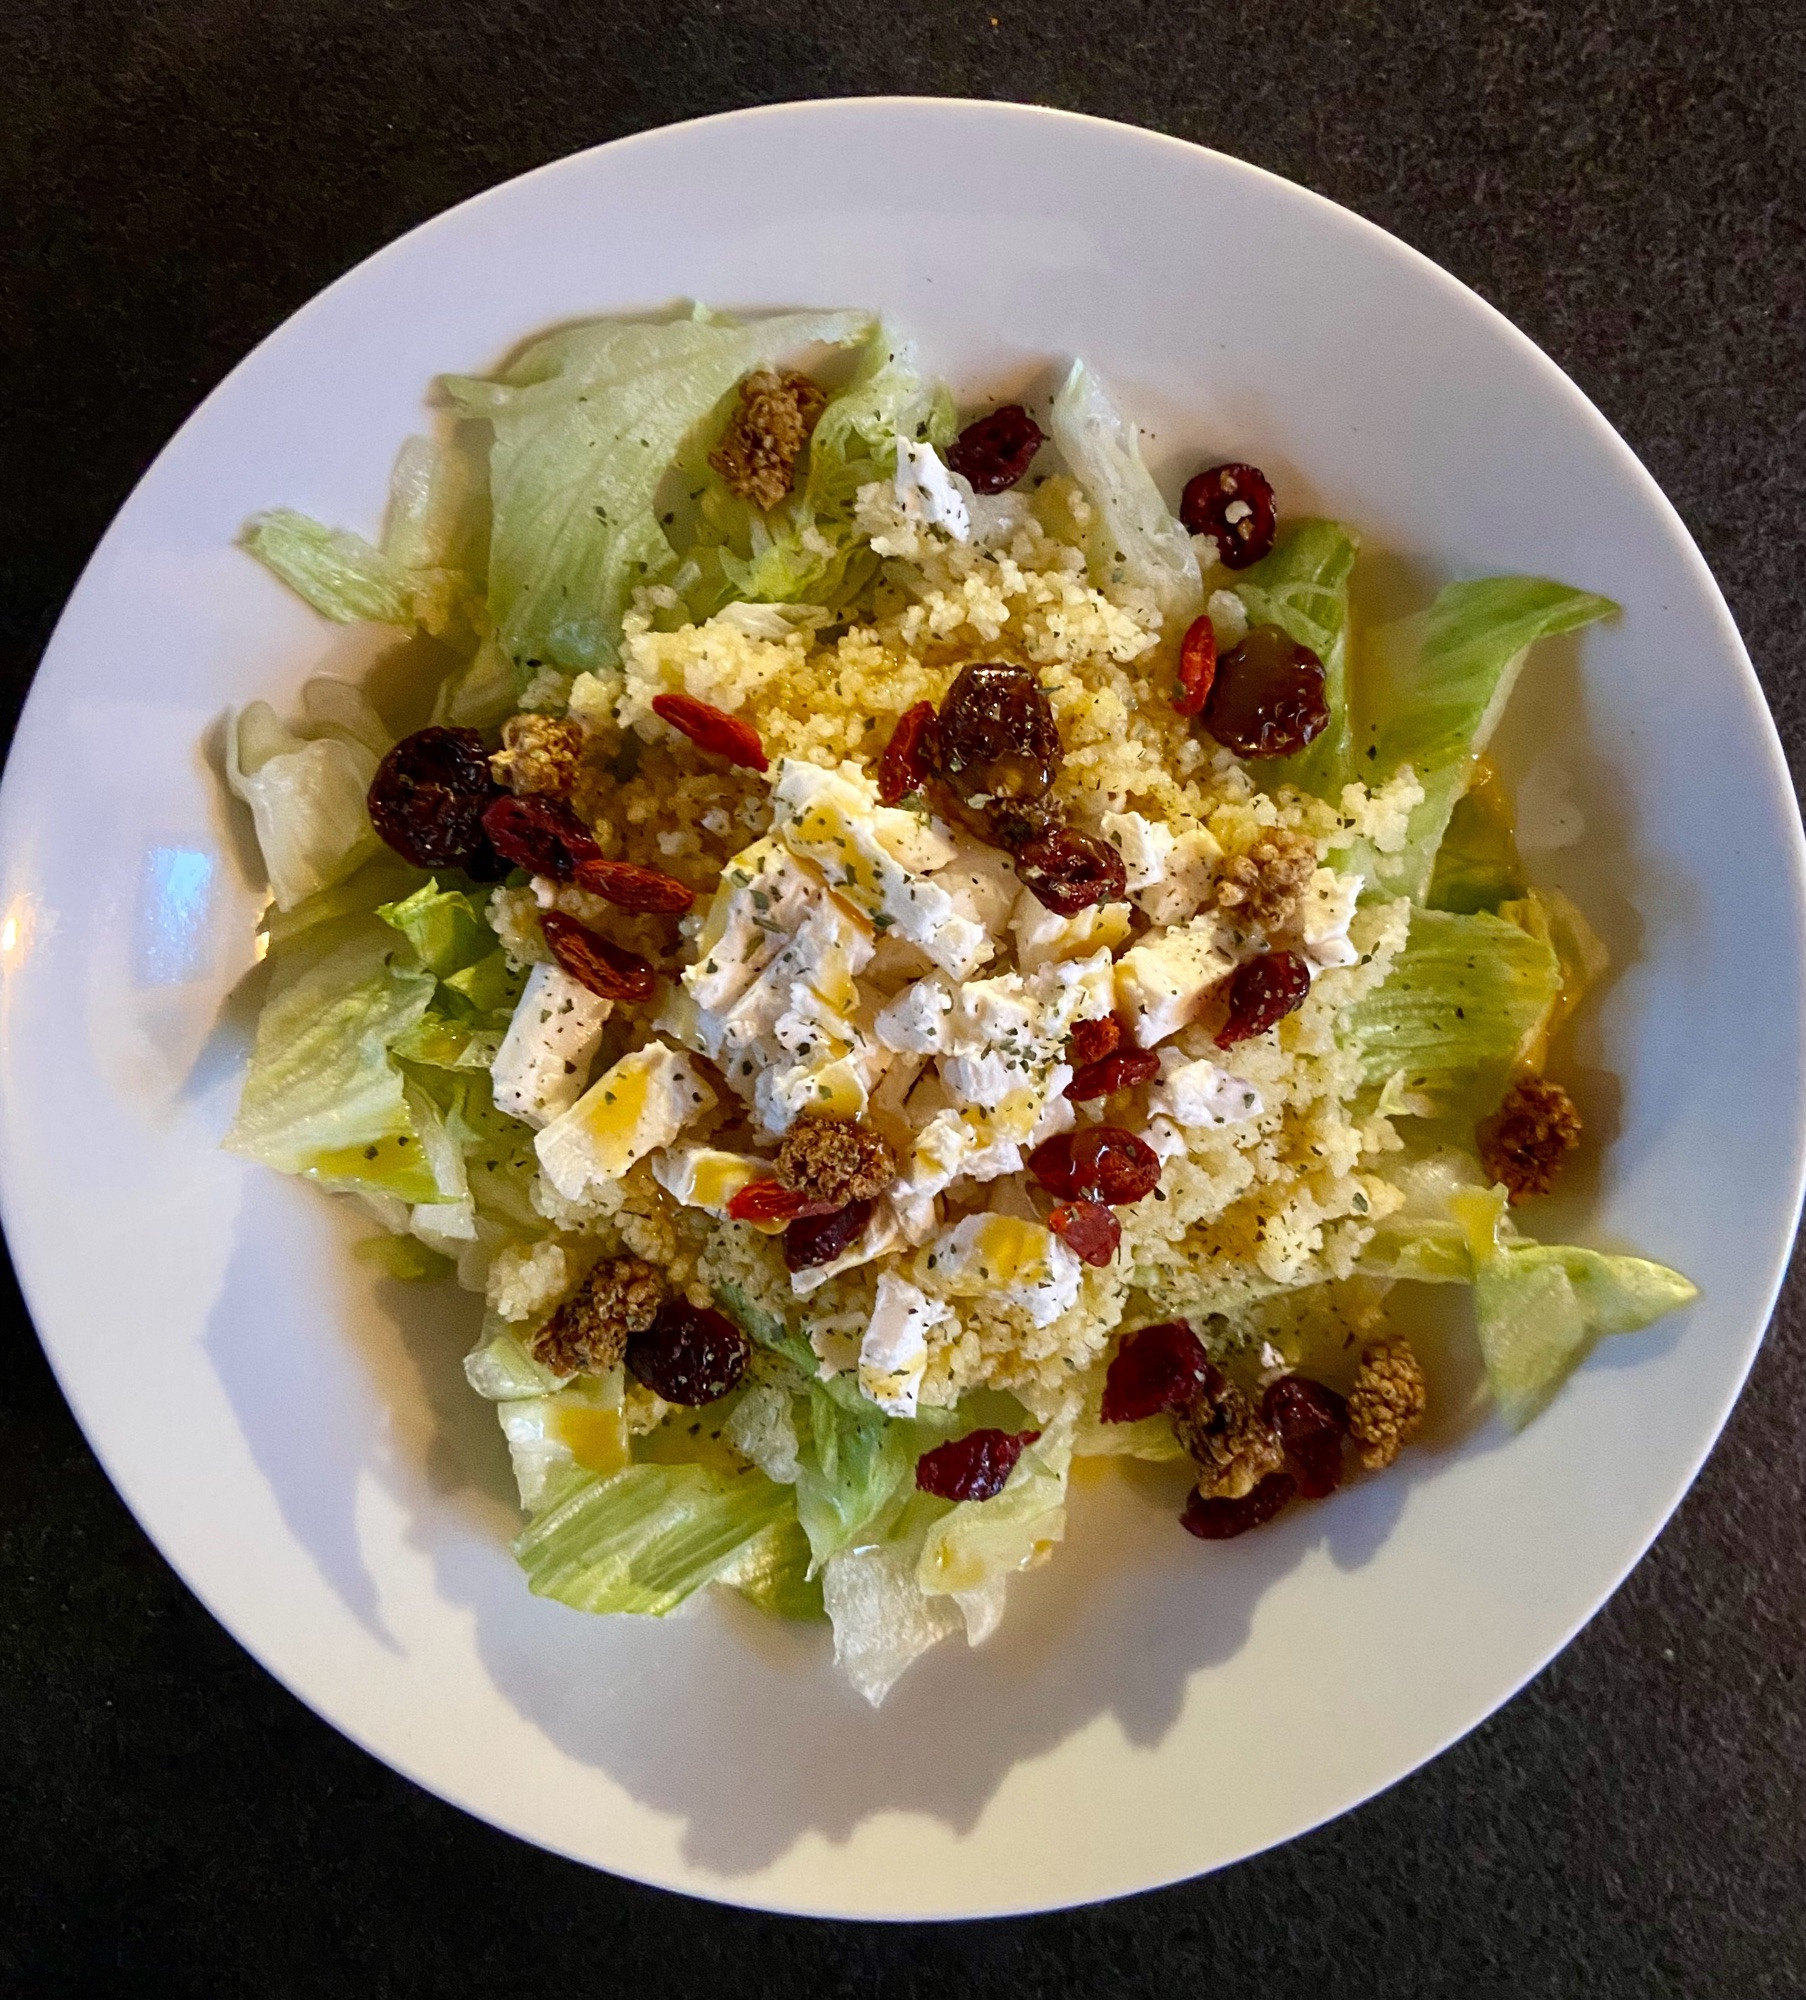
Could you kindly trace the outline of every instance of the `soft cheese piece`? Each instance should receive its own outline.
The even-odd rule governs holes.
[[[858,1353],[858,1378],[861,1391],[891,1417],[914,1418],[928,1355],[927,1334],[952,1318],[951,1308],[890,1272],[878,1278],[873,1310]]]
[[[1047,1326],[1076,1302],[1083,1268],[1078,1258],[1059,1238],[1041,1224],[1010,1215],[991,1213],[967,1216],[937,1237],[920,1259],[925,1279],[943,1292],[956,1296],[990,1296],[1022,1308],[1035,1326]]]
[[[1115,967],[1117,1009],[1141,1048],[1153,1047],[1190,1023],[1202,1012],[1214,989],[1234,970],[1234,960],[1218,943],[1215,918],[1206,917],[1151,936],[1124,954]]]
[[[618,1178],[646,1154],[671,1144],[689,1121],[718,1100],[689,1057],[656,1041],[623,1057],[570,1108],[538,1134],[534,1144],[543,1172],[564,1197],[575,1201],[591,1189]]]
[[[539,1129],[574,1105],[583,1091],[613,1003],[593,993],[555,964],[533,966],[490,1070],[495,1107]]]
[[[1207,1059],[1188,1060],[1178,1049],[1166,1048],[1161,1051],[1162,1079],[1148,1095],[1149,1114],[1169,1118],[1180,1126],[1216,1128],[1247,1121],[1260,1115],[1264,1104],[1256,1087]]]

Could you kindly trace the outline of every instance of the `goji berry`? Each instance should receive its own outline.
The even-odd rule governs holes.
[[[877,780],[880,802],[891,806],[922,786],[930,771],[931,734],[935,719],[933,704],[924,701],[903,712],[879,761]]]
[[[1224,1049],[1269,1030],[1303,1003],[1310,990],[1310,967],[1301,954],[1291,951],[1275,951],[1250,958],[1238,966],[1229,984],[1229,1016],[1215,1040]]]
[[[1194,1332],[1185,1321],[1171,1321],[1143,1328],[1125,1338],[1108,1368],[1101,1402],[1100,1417],[1106,1423],[1130,1422],[1184,1407],[1217,1376]]]
[[[730,763],[763,772],[769,765],[759,734],[750,725],[714,706],[684,694],[662,694],[652,699],[653,712],[702,750],[722,757]]]
[[[618,1001],[639,1001],[650,997],[657,983],[657,971],[645,958],[607,940],[562,911],[548,910],[541,913],[541,928],[556,960],[571,977],[599,996]]]
[[[635,912],[678,913],[689,909],[696,899],[691,888],[656,869],[596,855],[577,861],[574,876],[577,885],[622,909]]]
[[[1178,673],[1178,689],[1174,699],[1174,707],[1183,714],[1197,714],[1205,705],[1215,677],[1217,661],[1217,645],[1214,627],[1208,615],[1200,615],[1186,631],[1181,646]]]
[[[589,828],[562,802],[544,795],[498,797],[483,814],[483,827],[497,852],[511,863],[537,875],[561,882],[573,880],[579,862],[602,858]]]
[[[1093,1200],[1081,1200],[1055,1207],[1048,1217],[1048,1226],[1086,1264],[1102,1267],[1111,1262],[1121,1241],[1121,1224],[1109,1208]]]
[[[1143,1198],[1157,1185],[1161,1171],[1159,1155],[1137,1135],[1115,1126],[1099,1124],[1049,1139],[1033,1150],[1028,1163],[1030,1171],[1047,1190],[1065,1201],[1092,1201],[1114,1206],[1127,1205]]]
[[[916,1464],[916,1484],[920,1490],[953,1501],[984,1501],[1001,1493],[1024,1448],[1041,1437],[1038,1429],[1011,1434],[995,1427],[976,1430],[924,1453]]]
[[[1160,1073],[1159,1058],[1151,1051],[1121,1049],[1079,1069],[1065,1088],[1064,1094],[1070,1101],[1081,1102],[1104,1098],[1148,1081]]]
[[[1082,1066],[1099,1060],[1115,1051],[1121,1041],[1121,1027],[1113,1017],[1106,1016],[1100,1019],[1081,1021],[1074,1025],[1069,1040],[1075,1066]]]
[[[788,1223],[803,1217],[836,1213],[834,1205],[813,1202],[803,1193],[787,1188],[775,1178],[753,1180],[738,1191],[729,1201],[726,1212],[731,1219],[751,1223]]]

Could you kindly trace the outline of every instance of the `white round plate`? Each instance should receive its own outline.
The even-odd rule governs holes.
[[[267,1668],[336,1727],[436,1794],[547,1848],[653,1883],[769,1909],[896,1918],[1016,1912],[1106,1898],[1221,1866],[1352,1807],[1472,1728],[1564,1644],[1633,1565],[1692,1479],[1744,1378],[1769,1313],[1800,1202],[1802,842],[1774,731],[1722,598],[1674,512],[1618,436],[1549,360],[1473,294],[1393,239],[1327,202],[1233,160],[1129,128],[1013,105],[881,99],[779,106],[646,134],[538,170],[419,228],[334,284],[234,370],[167,447],[103,539],[44,658],[0,794],[4,1218],[28,1299],[67,1396],[115,1485],[190,1587]],[[346,1253],[358,1225],[313,1191],[220,1154],[245,1043],[257,886],[208,757],[226,705],[287,695],[349,646],[233,547],[242,521],[273,503],[373,531],[393,454],[439,371],[478,371],[549,323],[694,298],[737,309],[842,304],[882,308],[973,398],[1043,382],[1051,365],[1084,353],[1147,428],[1150,460],[1168,482],[1225,457],[1262,463],[1288,512],[1327,511],[1360,526],[1372,600],[1419,602],[1449,576],[1536,571],[1612,595],[1624,616],[1538,658],[1508,738],[1536,865],[1579,897],[1612,943],[1619,971],[1579,1037],[1576,1075],[1604,1156],[1559,1225],[1681,1266],[1704,1288],[1692,1311],[1597,1352],[1548,1415],[1513,1441],[1492,1424],[1231,1546],[1202,1547],[1178,1530],[1172,1474],[1081,1476],[1059,1558],[1021,1582],[989,1647],[942,1646],[874,1714],[836,1680],[823,1632],[782,1628],[730,1602],[664,1624],[592,1619],[528,1595],[506,1549],[517,1523],[500,1435],[460,1375],[473,1304],[376,1280]]]

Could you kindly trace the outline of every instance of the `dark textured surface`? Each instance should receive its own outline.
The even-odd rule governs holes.
[[[784,97],[890,91],[1025,97],[1134,121],[1235,151],[1349,205],[1439,260],[1524,326],[1595,398],[1672,496],[1725,587],[1797,763],[1806,748],[1806,10],[1647,4],[1231,7],[1186,0],[905,5],[511,0],[265,0],[258,6],[12,0],[0,13],[0,196],[6,401],[0,408],[0,636],[9,719],[65,595],[114,508],[191,404],[267,329],[391,235],[469,193],[567,150],[684,116]],[[1103,1909],[1017,1923],[901,1933],[740,1916],[599,1878],[505,1839],[421,1794],[336,1737],[257,1670],[175,1581],[112,1495],[58,1397],[15,1296],[6,1302],[0,1482],[0,1990],[19,1994],[614,1991],[935,1994],[1551,1995],[1795,1996],[1806,1992],[1806,1327],[1794,1288],[1712,1463],[1651,1556],[1573,1648],[1503,1713],[1425,1772],[1339,1824],[1223,1876]]]

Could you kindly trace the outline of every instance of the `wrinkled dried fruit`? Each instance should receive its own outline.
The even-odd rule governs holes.
[[[1033,837],[1015,850],[1016,874],[1044,906],[1066,918],[1093,906],[1120,900],[1126,892],[1126,868],[1120,853],[1110,842],[1060,825]]]
[[[911,792],[920,788],[930,773],[931,734],[936,715],[932,703],[922,702],[903,712],[879,761],[877,780],[879,797],[882,804],[894,805]]]
[[[1121,1224],[1110,1208],[1092,1200],[1081,1200],[1055,1207],[1048,1217],[1048,1226],[1085,1264],[1102,1267],[1111,1262],[1121,1241]]]
[[[1057,1136],[1040,1144],[1029,1157],[1029,1170],[1044,1187],[1064,1201],[1092,1201],[1114,1206],[1128,1205],[1145,1197],[1159,1182],[1161,1167],[1159,1157],[1142,1138],[1119,1127],[1102,1124]]]
[[[484,812],[482,825],[495,849],[506,861],[533,874],[562,882],[572,880],[580,862],[602,858],[589,829],[566,804],[547,795],[498,797]]]
[[[1229,983],[1229,1017],[1215,1039],[1223,1049],[1267,1031],[1300,1006],[1310,991],[1310,966],[1301,954],[1291,951],[1275,951],[1252,957],[1238,966]]]
[[[1180,516],[1187,533],[1209,535],[1215,541],[1219,560],[1228,568],[1241,570],[1259,560],[1271,549],[1276,527],[1276,507],[1272,486],[1256,467],[1239,463],[1227,463],[1207,469],[1188,482],[1182,494]]]
[[[1132,1422],[1187,1406],[1216,1375],[1199,1340],[1186,1321],[1172,1321],[1143,1328],[1125,1338],[1108,1368],[1100,1409],[1101,1420],[1107,1423]]]
[[[1204,707],[1214,681],[1217,663],[1217,643],[1213,624],[1208,615],[1200,615],[1188,629],[1182,641],[1174,706],[1183,714],[1196,714]]]
[[[953,1501],[984,1501],[1001,1493],[1024,1448],[1041,1437],[1038,1429],[1011,1434],[997,1428],[979,1429],[925,1452],[916,1464],[916,1484],[920,1490]]]
[[[577,861],[573,875],[577,885],[622,909],[633,912],[678,913],[689,909],[695,901],[693,890],[657,869],[594,855]]]
[[[1117,1049],[1121,1040],[1121,1027],[1114,1017],[1078,1022],[1072,1029],[1068,1042],[1075,1066],[1082,1066],[1100,1060]]]
[[[487,855],[483,815],[498,794],[481,737],[473,730],[432,726],[403,738],[384,756],[368,789],[367,805],[372,825],[384,842],[414,866],[426,868],[464,866]]]
[[[1330,716],[1323,666],[1317,655],[1273,624],[1257,625],[1219,661],[1202,713],[1203,724],[1215,738],[1240,757],[1258,759],[1288,756],[1302,750],[1327,726]]]
[[[967,480],[977,494],[993,495],[1016,484],[1027,471],[1045,436],[1020,405],[1006,405],[965,427],[947,452],[946,464]]]
[[[938,791],[950,800],[953,813],[983,838],[995,838],[988,809],[998,802],[1017,804],[1039,802],[1051,788],[1061,753],[1058,732],[1048,700],[1027,668],[1001,663],[974,663],[963,668],[953,683],[926,738]]]
[[[626,1353],[627,1367],[642,1384],[671,1403],[694,1407],[715,1401],[737,1385],[750,1360],[750,1344],[741,1329],[720,1312],[679,1301],[665,1304],[647,1331],[629,1336]]]
[[[650,997],[657,983],[657,971],[645,958],[605,939],[562,911],[550,910],[541,913],[541,928],[558,964],[573,978],[599,996],[618,1001],[639,1001]]]
[[[1340,1395],[1308,1377],[1287,1374],[1267,1387],[1262,1406],[1263,1417],[1276,1430],[1296,1470],[1299,1493],[1306,1499],[1321,1499],[1336,1489],[1342,1477],[1343,1445],[1348,1429],[1347,1404]]]
[[[793,1272],[828,1264],[846,1252],[864,1234],[874,1206],[870,1199],[857,1199],[822,1215],[802,1215],[788,1226],[784,1235],[784,1255],[787,1268]]]
[[[776,1178],[755,1180],[739,1190],[728,1202],[726,1212],[730,1219],[751,1223],[787,1223],[805,1215],[832,1213],[826,1205],[813,1203],[803,1193],[786,1188]]]
[[[748,724],[718,708],[687,695],[663,694],[654,697],[651,704],[654,713],[705,752],[723,757],[727,762],[763,772],[769,765],[759,734]]]
[[[1292,1475],[1281,1472],[1267,1475],[1247,1494],[1238,1499],[1207,1497],[1195,1489],[1189,1498],[1180,1522],[1189,1532],[1200,1539],[1215,1541],[1232,1539],[1268,1521],[1285,1507],[1298,1490]]]
[[[1103,1098],[1149,1081],[1160,1073],[1159,1060],[1155,1052],[1132,1049],[1117,1051],[1078,1070],[1063,1092],[1070,1101],[1081,1102]]]

